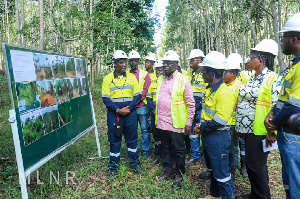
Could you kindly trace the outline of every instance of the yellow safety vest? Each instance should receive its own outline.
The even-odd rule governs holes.
[[[147,95],[147,97],[152,99],[154,103],[156,102],[156,98],[157,86],[157,81],[154,81],[154,83],[153,81],[149,87]]]
[[[236,79],[231,83],[229,84],[225,84],[231,89],[229,90],[233,91],[234,96],[235,100],[235,105],[237,105],[238,101],[238,93],[240,88],[243,84],[240,80]],[[229,123],[226,124],[228,125],[235,125],[236,123],[236,110],[233,110],[232,116],[231,118],[231,122]]]
[[[152,72],[147,74],[149,74],[150,75],[151,83],[155,81],[157,81],[156,71],[155,70]]]
[[[205,93],[205,89],[207,85],[204,81],[201,74],[196,74],[196,73],[192,71],[188,73],[188,76],[189,80],[191,83],[193,94],[194,97],[204,97]]]
[[[143,70],[139,69],[139,84],[141,92],[143,92],[143,89],[145,81],[145,77],[147,74],[147,72]],[[146,104],[147,104],[147,101],[145,97],[142,101]]]
[[[188,117],[188,108],[184,98],[184,92],[186,84],[187,79],[188,80],[186,76],[180,73],[176,73],[178,74],[173,78],[175,78],[171,97],[171,113],[172,121],[174,128],[179,128],[177,129],[185,128]],[[156,101],[158,101],[160,94],[160,90],[161,86],[164,76],[160,76],[157,81],[157,90]],[[159,106],[156,106],[156,110],[155,125],[157,125],[158,112],[157,107]]]
[[[253,74],[253,72],[251,71],[247,71],[243,70],[245,71],[241,71],[238,77],[236,78],[244,84],[248,82],[251,78],[251,74]]]
[[[272,95],[272,86],[278,75],[274,72],[271,72],[265,77],[260,87],[257,100],[256,99],[255,114],[253,128],[254,134],[257,135],[266,135],[267,131],[264,125],[264,121],[267,115],[271,110],[273,108]]]

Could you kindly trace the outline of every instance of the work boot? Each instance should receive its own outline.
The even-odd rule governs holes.
[[[152,166],[158,164],[159,164],[160,160],[160,156],[155,155],[152,161],[148,163],[148,165]]]
[[[183,178],[182,176],[176,175],[175,174],[175,179],[173,183],[172,184],[171,188],[174,189],[178,189],[182,188]]]
[[[206,172],[202,172],[199,176],[200,179],[210,179],[210,172],[208,171],[204,171]]]
[[[231,178],[234,183],[235,180],[235,176],[236,168],[230,168]]]
[[[150,153],[143,153],[143,159],[146,160],[150,159]]]
[[[241,167],[240,172],[241,175],[245,178],[248,176],[247,173],[246,167],[244,166],[245,167]]]
[[[174,170],[172,169],[167,169],[169,170],[164,170],[164,173],[159,177],[158,178],[159,181],[165,180],[174,179],[175,175]]]
[[[201,163],[200,160],[201,159],[195,159],[191,158],[190,160],[186,160],[185,162],[185,166],[189,167],[190,166],[196,165]]]

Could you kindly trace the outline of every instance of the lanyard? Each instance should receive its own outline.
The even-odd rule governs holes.
[[[125,78],[126,78],[122,87],[120,87],[116,86],[113,80],[113,78],[111,82],[113,83],[115,87],[122,90],[124,87],[127,80],[126,76]]]
[[[201,73],[202,72],[202,68],[201,68],[198,73],[197,76],[195,75],[192,75],[192,78],[191,83],[195,82],[195,81]],[[196,76],[196,79],[195,77]]]

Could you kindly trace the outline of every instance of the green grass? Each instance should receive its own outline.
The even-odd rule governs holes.
[[[148,166],[141,156],[141,162],[145,172],[144,176],[135,175],[130,168],[127,157],[127,149],[125,143],[122,144],[121,155],[121,164],[118,175],[112,180],[107,177],[108,170],[107,166],[108,158],[88,159],[88,158],[97,156],[97,148],[95,140],[94,132],[90,132],[80,139],[74,144],[39,168],[39,179],[45,184],[37,184],[37,173],[36,171],[31,174],[31,182],[28,186],[29,198],[96,198],[200,198],[209,194],[209,180],[200,180],[198,177],[201,172],[202,165],[198,165],[188,168],[184,180],[183,188],[177,191],[171,190],[172,181],[155,182],[155,178],[162,173],[162,165]],[[0,198],[21,198],[21,193],[19,183],[12,136],[10,126],[7,120],[10,103],[6,103],[1,109],[0,147]],[[109,155],[109,144],[107,140],[106,121],[106,110],[101,99],[101,87],[103,74],[95,82],[95,91],[93,97],[102,153],[104,157]],[[278,149],[270,153],[269,160],[269,170],[271,191],[273,198],[284,198],[285,196],[281,179],[281,165]],[[245,194],[249,193],[250,189],[249,181],[243,177],[237,171],[236,186],[237,198]],[[74,180],[75,184],[66,184],[66,171],[72,171],[75,173]],[[51,171],[56,177],[59,171],[60,183],[56,185],[54,179],[50,185],[50,173]],[[139,133],[139,143],[141,143],[141,133]],[[7,91],[5,97],[9,99]]]

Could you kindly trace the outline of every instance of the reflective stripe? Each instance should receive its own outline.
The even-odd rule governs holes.
[[[197,92],[199,93],[195,92],[193,94],[194,97],[204,97],[205,95],[206,94],[202,93]]]
[[[204,88],[205,86],[205,84],[198,84],[192,83],[191,86],[199,87]]]
[[[176,101],[172,102],[172,106],[181,105],[179,104],[184,104],[185,103],[184,99],[183,101]]]
[[[151,93],[147,93],[147,96],[152,97],[152,94]]]
[[[119,157],[120,155],[120,153],[114,153],[110,152],[110,156]]]
[[[211,115],[214,115],[215,114],[215,110],[213,110],[206,108],[205,104],[203,104],[203,110],[207,113]]]
[[[240,151],[241,156],[242,155],[245,155],[245,151]]]
[[[277,101],[276,106],[276,108],[281,109],[283,107],[284,103],[284,102],[281,101]]]
[[[273,107],[273,103],[272,103],[265,101],[257,100],[256,103],[256,105],[260,106],[264,106],[272,108]]]
[[[102,97],[109,98],[110,98],[110,95],[106,94],[102,94]]]
[[[189,138],[192,139],[199,138],[199,135],[191,135],[190,133]]]
[[[136,92],[138,93],[133,94],[133,96],[141,95],[143,93],[140,92]]]
[[[300,100],[293,97],[289,96],[289,98],[288,102],[293,105],[298,107],[299,109],[300,107]]]
[[[157,145],[160,145],[161,143],[161,141],[156,142],[153,144]]]
[[[222,125],[226,125],[227,123],[227,121],[215,115],[214,116],[213,120],[214,118],[214,120]]]
[[[118,98],[110,99],[114,102],[126,102],[131,101],[134,99],[131,97],[127,97],[129,98]]]
[[[126,89],[133,90],[133,87],[131,86],[125,86],[123,87],[114,87],[110,88],[110,90],[111,92],[119,89],[122,90]]]
[[[230,176],[222,179],[216,179],[217,181],[222,182],[226,182],[230,180],[231,178],[231,173]]]
[[[156,92],[152,92],[153,97],[155,94],[156,96]]]
[[[285,80],[283,84],[283,87],[286,88],[291,88],[291,87],[293,83]]]
[[[137,148],[135,149],[128,148],[129,153],[130,152],[134,152],[133,153],[137,152]]]
[[[290,189],[289,185],[284,184],[284,188],[285,190],[289,190]]]

